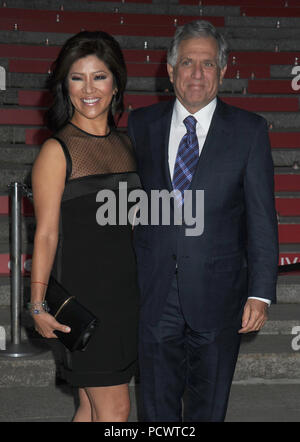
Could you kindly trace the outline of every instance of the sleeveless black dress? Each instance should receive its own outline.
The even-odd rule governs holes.
[[[130,142],[126,135],[113,130],[106,136],[97,136],[87,133],[70,123],[56,134],[55,138],[60,142],[67,160],[67,177],[61,204],[59,241],[52,273],[62,285],[84,305],[99,318],[100,324],[84,352],[76,351],[71,353],[64,346],[63,369],[64,378],[72,385],[79,387],[89,387],[117,385],[129,382],[136,369],[137,351],[138,289],[135,256],[132,241],[132,225],[125,221],[127,213],[121,213],[122,222],[119,224],[119,183],[129,191],[140,187],[140,181],[136,171],[135,160]],[[108,201],[99,197],[98,191],[109,191],[112,203],[115,196],[116,221],[115,225],[99,225],[100,206]]]

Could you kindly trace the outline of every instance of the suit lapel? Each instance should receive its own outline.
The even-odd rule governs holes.
[[[168,103],[168,104],[164,110],[165,111],[161,114],[154,120],[150,124],[150,141],[153,163],[154,161],[154,170],[159,172],[161,175],[161,188],[171,191],[173,190],[172,185],[169,168],[168,151],[169,138],[172,115],[173,108],[174,104],[174,99]]]
[[[197,188],[200,182],[204,184],[210,177],[213,166],[218,160],[218,152],[225,149],[231,143],[230,123],[227,119],[226,107],[222,101],[218,99],[217,104],[204,145],[201,152],[191,184],[190,188],[194,187],[197,181]]]

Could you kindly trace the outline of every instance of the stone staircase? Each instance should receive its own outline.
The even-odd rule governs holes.
[[[275,189],[279,223],[280,265],[285,266],[300,261],[300,132],[299,91],[292,89],[292,69],[300,65],[300,1],[259,0],[206,0],[201,2],[194,0],[127,0],[118,2],[89,0],[0,0],[0,65],[6,70],[6,89],[0,92],[0,332],[10,336],[10,289],[9,264],[10,242],[8,184],[15,180],[29,183],[31,167],[42,142],[49,134],[43,125],[43,114],[49,100],[45,87],[48,72],[61,44],[71,35],[83,29],[104,29],[116,36],[124,51],[129,73],[129,79],[125,101],[127,110],[120,123],[121,129],[126,130],[128,112],[134,108],[169,98],[171,93],[165,67],[165,51],[176,25],[200,17],[210,20],[227,35],[231,49],[227,73],[220,95],[227,102],[259,113],[268,120],[275,168]],[[237,391],[255,386],[262,392],[264,388],[270,388],[279,405],[283,395],[274,393],[276,388],[290,393],[290,387],[300,390],[300,341],[295,333],[300,334],[295,327],[300,327],[300,274],[279,266],[280,271],[277,288],[278,303],[270,308],[268,322],[260,333],[243,337],[242,346],[234,379],[233,398]],[[0,358],[0,421],[37,420],[70,420],[74,411],[73,397],[60,382],[56,367],[55,342],[51,342],[44,351],[28,358]],[[25,303],[29,295],[29,275],[35,222],[31,203],[24,199],[22,207],[22,250],[24,269],[23,299]],[[25,312],[22,316],[22,339],[41,343],[32,329],[30,320]],[[132,380],[131,389],[134,405],[130,420],[137,421],[138,387]],[[54,408],[49,412],[49,400]]]

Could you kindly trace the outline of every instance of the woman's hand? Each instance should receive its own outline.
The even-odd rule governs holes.
[[[39,334],[45,338],[57,338],[57,336],[53,333],[55,329],[56,330],[66,333],[68,333],[72,330],[67,326],[59,323],[52,315],[46,312],[36,315],[34,315],[35,329]]]

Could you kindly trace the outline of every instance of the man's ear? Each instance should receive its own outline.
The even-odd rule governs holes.
[[[222,69],[221,69],[220,73],[219,84],[221,85],[227,69],[227,65]]]
[[[167,64],[167,70],[169,77],[171,83],[173,84],[173,74],[174,70],[173,66],[172,66],[169,64]]]

